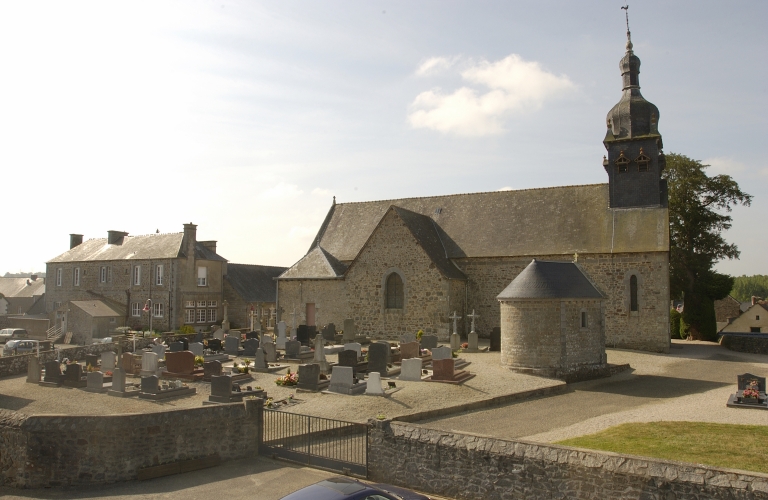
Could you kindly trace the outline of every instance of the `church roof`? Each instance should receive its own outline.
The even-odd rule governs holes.
[[[389,208],[395,206],[423,216],[434,221],[434,229],[448,259],[486,257],[553,255],[571,255],[575,253],[649,252],[668,251],[668,210],[661,208],[609,209],[608,183],[510,191],[505,191],[335,204],[331,208],[310,250],[317,248],[318,241],[324,252],[345,263],[353,261]]]
[[[300,260],[290,268],[280,275],[278,279],[333,279],[342,277],[346,271],[348,266],[341,262],[321,247],[316,246]]]
[[[267,266],[257,265],[235,264],[231,263],[227,265],[227,272],[225,279],[245,302],[276,302],[276,282],[273,280],[287,269],[283,267]]]
[[[564,262],[541,261],[535,259],[497,296],[497,300],[524,299],[601,299],[606,298],[595,287],[575,263]]]
[[[90,239],[48,261],[49,263],[70,262],[129,260],[170,259],[185,256],[182,246],[183,233],[165,233],[134,236],[124,236],[121,244],[109,244],[107,238],[98,238]],[[227,261],[225,259],[197,241],[195,249],[196,259],[218,261]]]

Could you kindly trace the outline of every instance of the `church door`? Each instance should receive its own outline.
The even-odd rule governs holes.
[[[306,306],[306,325],[309,326],[315,326],[315,304],[313,303],[307,303]]]

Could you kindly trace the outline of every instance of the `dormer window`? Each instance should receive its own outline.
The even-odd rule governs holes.
[[[619,173],[623,173],[627,172],[630,160],[624,155],[624,151],[621,151],[619,157],[615,160],[615,164]]]
[[[650,158],[644,154],[643,149],[644,148],[640,148],[640,154],[636,160],[635,160],[638,165],[638,172],[646,172],[649,170]]]

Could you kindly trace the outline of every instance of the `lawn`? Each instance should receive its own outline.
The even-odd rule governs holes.
[[[719,424],[696,422],[652,422],[650,423],[629,423],[606,429],[599,433],[561,441],[556,443],[569,446],[709,465],[713,466],[768,473],[768,426]]]

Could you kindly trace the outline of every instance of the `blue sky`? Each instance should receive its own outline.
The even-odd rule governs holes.
[[[82,233],[87,238],[105,237],[109,228],[136,234],[181,231],[183,222],[198,223],[198,238],[219,240],[218,252],[233,262],[290,266],[305,253],[335,195],[338,202],[607,182],[601,163],[606,114],[621,96],[619,65],[626,38],[622,2],[516,1],[289,1],[223,2],[0,2],[0,158],[7,244],[0,245],[0,273],[43,269],[45,261],[68,249],[68,233]],[[642,62],[640,80],[644,96],[658,106],[666,153],[679,152],[713,165],[709,172],[731,174],[754,199],[752,207],[733,210],[734,226],[725,236],[741,248],[741,260],[722,262],[717,268],[731,274],[768,274],[768,236],[761,216],[768,208],[768,163],[763,145],[768,114],[768,71],[762,61],[768,45],[768,2],[645,1],[630,5],[630,24],[635,50]]]

